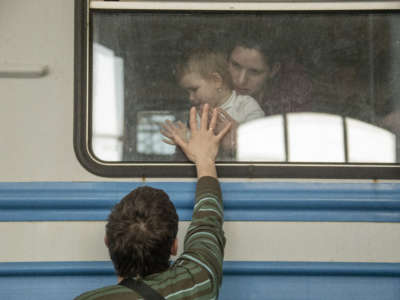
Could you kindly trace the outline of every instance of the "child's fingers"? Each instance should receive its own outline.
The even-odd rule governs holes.
[[[186,130],[187,128],[181,121],[175,122],[177,123],[172,123],[171,121],[167,120],[166,122],[162,124],[162,129],[161,127],[160,131],[163,130],[170,133],[171,134],[177,132]]]
[[[216,135],[218,141],[222,140],[222,139],[227,133],[231,128],[232,127],[232,123],[230,122],[218,133],[217,137]]]
[[[162,139],[162,143],[163,142],[170,145],[176,145],[174,142],[168,139]]]
[[[160,127],[160,131],[164,131],[163,130],[165,131],[169,129],[168,128],[167,124],[163,123],[162,123]]]
[[[185,136],[187,135],[188,129],[186,125],[186,124],[183,123],[179,121],[177,125],[178,127],[178,129],[181,133],[182,134]]]
[[[164,136],[170,138],[172,137],[172,133],[171,135],[170,131],[162,129],[161,128],[160,133]]]
[[[179,135],[175,134],[174,133],[173,140],[175,143],[175,145],[177,145],[182,148],[183,151],[185,152],[187,148],[187,142],[180,137]]]
[[[167,131],[172,131],[174,128],[174,126],[172,122],[168,120],[165,121],[165,122],[161,124],[161,128],[162,126],[161,130],[163,129]]]
[[[171,130],[175,130],[177,127],[172,121],[168,120],[166,120],[165,124],[167,124],[167,125]]]
[[[179,129],[185,129],[186,127],[186,126],[183,122],[179,121],[176,123]]]
[[[218,113],[216,109],[213,109],[211,120],[209,126],[210,129],[214,130],[216,126],[217,122],[217,119]]]
[[[180,135],[180,132],[176,126],[171,122],[170,122],[169,126],[171,127],[167,129],[166,130],[162,129],[160,131],[164,136],[168,138],[169,139],[163,139],[163,142],[167,143],[167,144],[183,146],[183,148],[186,143],[184,139],[185,138]]]
[[[222,123],[231,122],[235,120],[227,113],[227,112],[220,108],[217,108],[218,112],[218,120],[222,122]]]

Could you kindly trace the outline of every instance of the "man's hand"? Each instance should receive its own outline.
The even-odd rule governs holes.
[[[225,135],[231,128],[231,123],[226,124],[224,128],[217,134],[214,133],[215,127],[217,123],[217,116],[218,114],[216,109],[214,109],[210,122],[208,120],[208,115],[209,105],[205,104],[201,115],[200,128],[198,128],[197,119],[196,108],[192,107],[190,111],[190,124],[191,136],[188,142],[182,138],[174,126],[167,126],[164,128],[167,132],[168,135],[174,143],[181,147],[182,150],[188,158],[190,160],[196,164],[197,172],[198,177],[207,176],[217,177],[215,166],[215,159],[218,153],[219,146],[220,142]]]

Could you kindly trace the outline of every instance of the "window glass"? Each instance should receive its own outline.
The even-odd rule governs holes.
[[[165,162],[186,160],[174,146],[164,142],[166,138],[160,132],[161,125],[167,120],[187,125],[189,108],[193,105],[200,108],[205,102],[220,108],[226,113],[220,113],[219,122],[232,118],[237,126],[224,142],[218,158],[220,162],[229,161],[270,162],[395,163],[399,161],[398,141],[399,123],[400,19],[398,14],[385,12],[375,13],[275,13],[159,12],[149,11],[115,12],[94,11],[91,15],[91,64],[92,100],[91,119],[92,131],[91,146],[96,157],[103,161],[141,162],[156,161]]]

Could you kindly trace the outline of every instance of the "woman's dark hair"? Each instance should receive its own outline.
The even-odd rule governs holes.
[[[262,26],[262,24],[241,24],[243,25],[239,28],[232,27],[230,30],[229,41],[228,53],[230,54],[237,47],[241,47],[249,49],[255,49],[261,53],[264,59],[266,64],[271,65],[281,60],[282,48],[283,47],[282,42],[278,40],[277,33],[277,29],[275,29],[270,26]]]
[[[169,260],[171,252],[171,248],[176,238],[178,227],[178,217],[174,206],[166,193],[162,190],[144,186],[134,190],[127,195],[117,204],[113,208],[108,218],[106,229],[106,238],[110,256],[117,273],[121,277],[128,277],[143,276],[164,271],[169,267]]]

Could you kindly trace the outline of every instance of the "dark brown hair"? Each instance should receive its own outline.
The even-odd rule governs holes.
[[[282,40],[278,40],[277,32],[275,29],[268,27],[262,27],[259,25],[248,25],[241,28],[232,29],[229,45],[230,45],[229,53],[231,54],[236,47],[240,47],[257,50],[263,57],[265,64],[270,67],[274,64],[280,62],[283,49]]]
[[[169,260],[171,252],[171,248],[176,238],[178,227],[178,218],[175,207],[166,193],[162,190],[144,186],[134,190],[127,195],[117,204],[113,208],[108,218],[108,222],[106,226],[106,238],[110,256],[118,275],[122,277],[128,277],[143,276],[164,271],[169,267]]]

